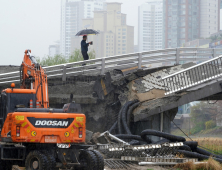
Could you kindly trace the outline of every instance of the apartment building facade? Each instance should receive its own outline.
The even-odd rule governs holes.
[[[146,51],[160,49],[164,48],[164,36],[163,27],[164,23],[163,18],[163,0],[148,0],[147,3],[142,4],[138,9],[138,43],[139,51]]]
[[[200,3],[200,38],[209,38],[211,34],[218,32],[220,29],[220,10],[221,0],[201,0]]]
[[[75,37],[76,33],[82,29],[82,19],[85,18],[93,18],[94,14],[93,11],[99,10],[103,10],[104,8],[104,0],[61,0],[61,14],[60,43],[60,53],[63,55],[67,58],[69,57],[75,48],[79,47],[79,42],[77,43],[76,41],[80,41],[78,37]],[[76,39],[74,43],[72,43],[72,39]],[[75,47],[71,46],[74,45]]]
[[[220,31],[220,6],[221,0],[164,0],[164,9],[165,17],[164,21],[165,21],[164,27],[165,37],[165,48],[171,48],[182,47],[185,43],[199,38],[208,38],[211,34]]]
[[[94,11],[94,18],[90,19],[83,19],[83,29],[86,28],[91,28],[100,32],[100,33],[101,34],[88,36],[88,41],[93,41],[95,45],[91,46],[90,45],[90,50],[95,50],[96,54],[96,58],[106,57],[111,56],[125,54],[134,52],[134,27],[132,26],[128,26],[126,23],[126,14],[121,13],[121,3],[115,3],[117,2],[113,3],[107,3],[106,6],[106,10],[104,11]]]

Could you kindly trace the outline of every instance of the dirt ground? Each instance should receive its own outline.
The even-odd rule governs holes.
[[[137,165],[139,166],[136,165],[134,166],[132,166],[128,169],[133,170],[171,170],[175,169],[171,167],[167,167],[153,166],[141,166]],[[113,170],[115,169],[110,169],[105,167],[104,170]],[[117,170],[121,170],[123,169],[119,169]]]
[[[174,168],[168,168],[170,167],[166,168],[165,168],[157,166],[135,166],[137,165],[133,166],[129,169],[132,170],[170,170]],[[23,170],[26,168],[15,166],[14,166],[12,170]],[[105,167],[104,170],[113,170],[115,169],[110,169]],[[117,169],[120,170],[124,170],[122,169]]]

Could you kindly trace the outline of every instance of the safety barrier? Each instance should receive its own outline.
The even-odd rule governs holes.
[[[222,56],[220,56],[215,58],[214,58],[196,65],[191,67],[175,73],[168,76],[162,78],[163,81],[166,88],[167,93],[166,91],[165,95],[169,95],[169,94],[178,92],[195,86],[205,82],[208,81],[212,80],[221,76],[222,76]]]
[[[143,66],[149,67],[153,67],[171,65],[175,65],[182,64],[188,62],[202,62],[218,56],[222,53],[222,49],[197,48],[175,48],[173,49],[167,49],[159,50],[128,54],[114,56],[95,59],[70,63],[63,64],[51,66],[43,67],[45,69],[49,79],[54,78],[62,78],[63,81],[66,81],[66,77],[75,76],[86,74],[90,74],[95,73],[99,75],[103,75],[107,71],[115,69],[119,69],[129,67],[135,67],[142,70]],[[13,82],[19,82],[20,76],[18,71],[14,72],[0,74],[0,84],[5,84]]]

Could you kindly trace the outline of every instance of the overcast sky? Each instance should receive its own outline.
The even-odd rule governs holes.
[[[54,42],[60,39],[60,0],[0,0],[0,61],[0,65],[20,65],[22,61],[25,49],[31,49],[33,55],[43,57],[48,54],[48,46],[54,44]],[[135,43],[137,43],[138,6],[147,1],[145,0],[107,0],[107,2],[122,2],[122,13],[127,14],[127,24],[130,25],[135,26]]]

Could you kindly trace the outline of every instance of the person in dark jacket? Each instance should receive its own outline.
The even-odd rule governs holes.
[[[81,50],[84,60],[88,60],[89,58],[88,54],[87,51],[88,53],[88,48],[89,44],[92,44],[92,42],[86,43],[87,37],[85,34],[83,37],[83,40],[81,42]]]

